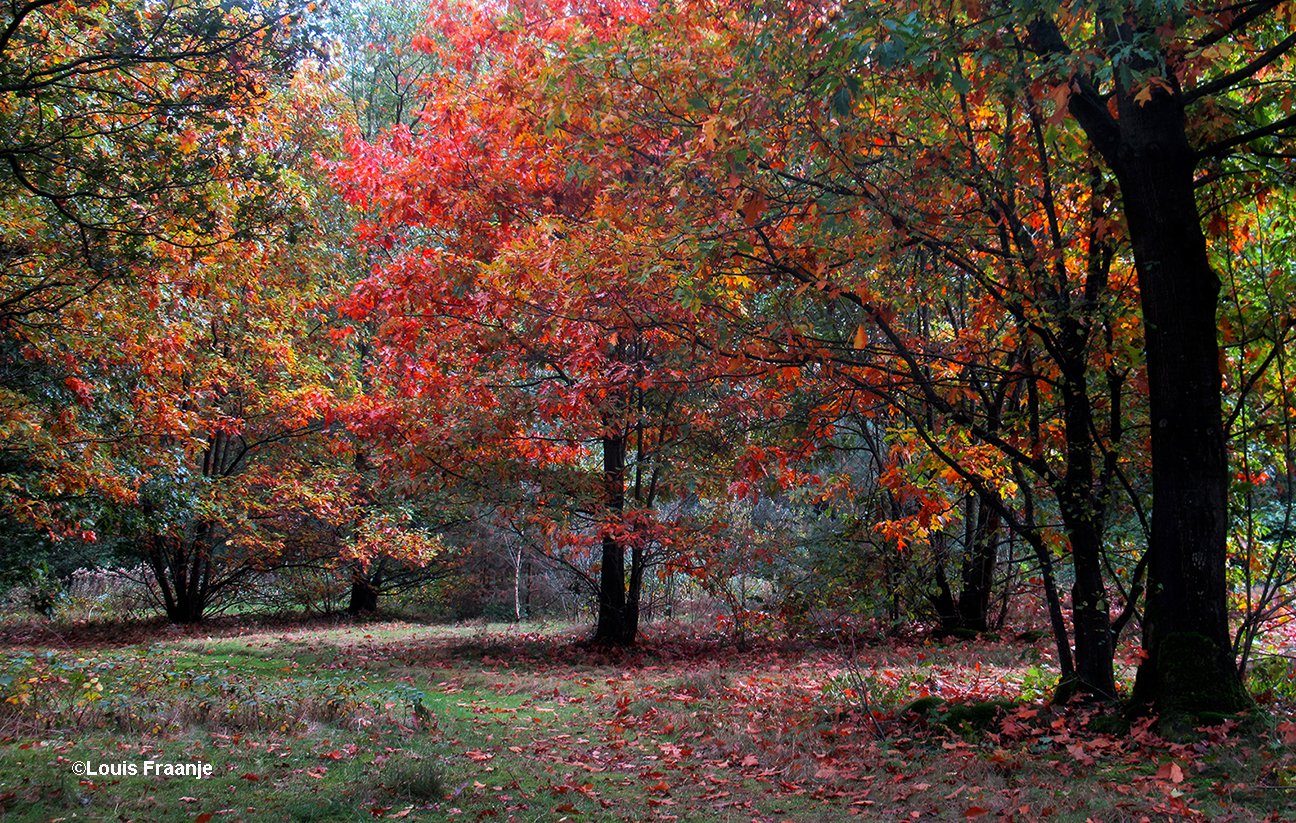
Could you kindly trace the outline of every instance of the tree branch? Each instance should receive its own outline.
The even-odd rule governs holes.
[[[1205,97],[1217,94],[1229,88],[1240,81],[1249,78],[1296,46],[1296,34],[1292,34],[1264,52],[1249,64],[1235,71],[1198,86],[1184,93],[1183,98],[1185,106]]]
[[[1292,127],[1296,127],[1296,113],[1288,116],[1262,127],[1226,139],[1205,148],[1196,153],[1197,161],[1225,154],[1235,147],[1272,135]]]
[[[1250,8],[1234,17],[1226,26],[1201,38],[1193,43],[1194,48],[1205,48],[1230,37],[1248,26],[1252,22],[1280,5],[1283,0],[1262,0]]]

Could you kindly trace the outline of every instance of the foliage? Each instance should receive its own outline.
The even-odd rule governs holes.
[[[1230,578],[1233,583],[1232,606],[1242,615],[1233,646],[1245,671],[1257,637],[1272,621],[1282,620],[1291,598],[1286,594],[1294,575],[1291,535],[1292,374],[1286,355],[1291,313],[1287,240],[1290,230],[1290,209],[1284,194],[1260,203],[1241,203],[1227,210],[1227,229],[1216,255],[1228,286],[1221,317],[1222,345],[1226,358],[1225,396],[1232,408],[1228,419],[1234,463],[1230,494],[1232,513]]]
[[[390,480],[416,478],[416,492],[480,495],[498,525],[537,537],[539,550],[583,569],[601,607],[597,635],[608,642],[634,642],[643,574],[690,525],[664,519],[660,506],[696,496],[724,496],[721,480],[740,457],[750,415],[765,404],[765,390],[719,357],[699,349],[712,317],[676,301],[676,280],[617,206],[620,196],[604,181],[571,174],[562,159],[568,139],[534,110],[538,71],[548,67],[547,51],[571,32],[567,22],[541,23],[530,29],[502,28],[476,11],[449,5],[416,45],[442,68],[422,85],[422,113],[414,127],[398,122],[368,140],[352,134],[347,159],[334,165],[334,178],[351,202],[373,216],[360,230],[360,241],[387,251],[373,273],[353,294],[347,313],[377,327],[372,389],[347,417],[354,434],[382,448],[382,470]],[[719,293],[717,311],[733,296]],[[483,47],[491,59],[471,59]]]
[[[898,539],[923,540],[940,531],[955,502],[970,495],[987,514],[969,548],[994,546],[999,528],[1010,528],[1032,547],[1047,596],[1066,688],[1114,696],[1113,643],[1138,612],[1146,574],[1155,581],[1141,700],[1175,701],[1174,662],[1157,657],[1163,638],[1182,634],[1209,637],[1221,704],[1245,703],[1226,645],[1224,465],[1215,328],[1216,288],[1192,174],[1199,167],[1249,174],[1248,185],[1269,186],[1266,141],[1292,124],[1250,80],[1286,72],[1290,46],[1271,4],[1217,21],[1210,12],[1164,20],[1147,8],[1093,27],[1089,10],[1070,6],[934,9],[918,1],[899,10],[866,4],[762,10],[710,2],[631,11],[615,22],[543,7],[514,10],[500,32],[454,18],[452,44],[460,57],[527,47],[530,38],[562,41],[544,54],[538,87],[528,68],[506,71],[504,111],[543,117],[549,128],[540,144],[575,143],[567,179],[611,192],[588,203],[612,225],[628,210],[641,217],[628,239],[644,241],[640,255],[676,270],[677,300],[695,311],[733,281],[744,287],[712,334],[716,349],[778,371],[790,385],[820,380],[856,391],[872,415],[885,409],[894,456],[886,477],[913,509],[888,522]],[[1150,530],[1147,560],[1108,549],[1107,528],[1134,522]],[[994,556],[987,548],[970,562],[970,600],[980,601]],[[825,401],[807,427],[822,436],[845,412],[840,394]],[[1073,587],[1068,625],[1054,564],[1067,562]],[[1224,37],[1210,25],[1248,38],[1237,53],[1209,47]],[[1211,591],[1209,602],[1184,607],[1171,591]],[[1218,104],[1233,91],[1249,99],[1245,114]],[[1203,195],[1203,206],[1240,191],[1223,185]],[[1146,512],[1147,476],[1161,489]],[[1245,145],[1249,158],[1234,167],[1231,149]],[[807,312],[804,305],[821,301],[836,311]]]
[[[265,101],[265,87],[283,74],[297,48],[288,19],[272,8],[257,10],[201,4],[158,4],[142,10],[132,3],[79,4],[42,2],[13,4],[4,11],[0,128],[6,134],[0,183],[6,216],[2,231],[4,368],[18,379],[4,381],[5,434],[3,498],[8,513],[60,535],[94,532],[75,503],[89,495],[112,503],[133,498],[141,469],[119,465],[103,446],[123,419],[149,432],[154,415],[133,416],[130,393],[139,377],[167,368],[167,330],[152,342],[137,339],[150,318],[133,313],[134,307],[175,311],[210,284],[211,265],[200,262],[218,244],[259,236],[283,214],[272,190],[279,180],[256,147],[246,152],[244,140]],[[120,386],[126,396],[109,397],[101,382]],[[168,277],[181,262],[191,272]]]
[[[349,358],[323,330],[333,323],[333,302],[353,276],[337,239],[339,210],[311,172],[312,156],[336,139],[327,98],[319,96],[312,38],[319,34],[309,13],[239,6],[107,4],[92,10],[68,3],[16,5],[4,41],[7,77],[8,187],[0,190],[14,217],[5,229],[46,244],[5,257],[5,363],[18,379],[6,383],[7,434],[0,500],[12,521],[61,541],[109,548],[129,564],[141,561],[170,620],[194,622],[261,571],[287,564],[310,564],[344,556],[357,563],[381,554],[421,566],[438,548],[423,530],[401,528],[396,514],[359,512],[364,500],[346,441],[327,431],[329,407],[350,390]]]

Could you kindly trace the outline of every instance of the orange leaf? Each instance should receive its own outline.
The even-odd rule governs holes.
[[[747,200],[743,207],[743,211],[745,222],[748,227],[754,226],[759,220],[761,215],[765,209],[766,203],[763,193],[757,192]]]

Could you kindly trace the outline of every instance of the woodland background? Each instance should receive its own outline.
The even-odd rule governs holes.
[[[1116,697],[1115,649],[1141,639],[1140,699],[1196,715],[1242,709],[1257,636],[1290,616],[1293,523],[1292,208],[1293,3],[1262,0],[1218,7],[1188,2],[703,2],[323,3],[20,0],[0,8],[0,561],[14,606],[91,617],[160,613],[180,625],[254,608],[363,613],[400,606],[436,616],[589,620],[599,644],[632,646],[646,620],[703,616],[739,641],[759,633],[980,633],[1031,626],[1054,639],[1061,696]]]

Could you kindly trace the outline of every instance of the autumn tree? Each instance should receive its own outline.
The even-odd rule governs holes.
[[[1114,627],[1108,614],[1102,522],[1123,475],[1117,449],[1126,427],[1122,387],[1136,367],[1125,347],[1132,327],[1120,320],[1131,296],[1109,191],[1088,158],[1062,155],[1049,146],[1052,113],[1024,92],[1009,93],[1017,68],[961,79],[962,88],[911,82],[900,60],[846,82],[828,70],[849,62],[848,39],[825,39],[824,20],[798,13],[751,20],[738,9],[703,4],[674,8],[617,42],[588,41],[575,60],[552,66],[550,117],[582,141],[587,153],[650,159],[651,174],[626,180],[616,189],[671,240],[681,275],[678,290],[686,304],[736,273],[754,286],[748,313],[729,312],[712,350],[785,378],[791,392],[808,383],[843,387],[892,409],[893,462],[881,476],[910,502],[880,523],[901,546],[929,543],[956,521],[971,523],[965,606],[969,623],[984,623],[996,528],[1012,527],[1034,547],[1041,575],[1049,586],[1057,537],[1048,513],[1061,511],[1078,582],[1072,597],[1078,661],[1071,658],[1071,636],[1055,589],[1049,598],[1066,687],[1109,697],[1115,690],[1110,660],[1114,633],[1129,620],[1138,591],[1132,590]],[[852,412],[832,398],[811,414],[807,440],[832,436],[832,419]],[[835,307],[833,322],[816,324],[807,305]],[[976,510],[964,519],[955,513],[970,494]],[[959,609],[946,591],[947,611]]]
[[[333,4],[328,11],[328,56],[312,74],[305,92],[327,121],[327,129],[316,141],[308,166],[321,168],[343,156],[344,137],[350,132],[371,140],[396,124],[418,131],[423,84],[442,68],[435,57],[413,46],[424,27],[427,8],[362,2]],[[353,439],[353,461],[363,505],[356,509],[355,533],[364,532],[370,519],[424,523],[417,529],[452,530],[472,518],[449,497],[429,497],[411,502],[399,483],[383,484],[364,440]],[[346,571],[350,588],[347,609],[352,615],[376,611],[383,594],[450,571],[447,567],[402,563],[399,539],[392,550],[352,560]],[[328,214],[330,240],[349,270],[342,293],[350,289],[390,255],[390,248],[357,242],[356,226],[374,216],[347,202],[327,183],[326,174],[317,174],[319,202]],[[371,393],[372,343],[378,325],[370,318],[353,317],[332,330],[334,344],[354,351],[350,364],[356,394]]]
[[[1253,187],[1271,185],[1267,173],[1282,153],[1274,147],[1296,123],[1282,108],[1286,84],[1268,82],[1288,76],[1293,45],[1285,4],[1259,2],[1220,10],[1179,3],[1164,9],[1040,9],[1013,19],[1015,39],[1039,57],[1039,72],[1068,88],[1067,107],[1118,181],[1138,274],[1147,352],[1152,450],[1153,510],[1143,644],[1148,655],[1140,667],[1134,698],[1167,716],[1237,710],[1249,704],[1233,660],[1227,606],[1228,455],[1224,439],[1218,335],[1219,279],[1209,257],[1198,193],[1217,175],[1243,175]],[[1105,58],[1091,64],[1079,56],[1091,50]]]
[[[604,37],[615,23],[596,10],[517,7],[497,21],[481,9],[441,6],[418,45],[443,68],[424,84],[420,115],[414,124],[395,124],[372,140],[352,139],[350,160],[337,166],[335,177],[351,199],[374,216],[360,236],[381,249],[373,275],[357,288],[350,313],[378,323],[372,403],[357,409],[350,425],[360,435],[385,444],[388,464],[427,482],[490,489],[493,506],[513,517],[524,508],[547,535],[554,554],[592,553],[588,579],[598,605],[597,642],[632,644],[638,632],[640,591],[654,554],[685,527],[659,520],[659,502],[685,494],[724,492],[723,471],[740,439],[742,414],[765,396],[759,385],[730,388],[729,362],[711,352],[700,306],[680,304],[671,270],[608,184],[635,170],[620,157],[580,157],[589,165],[573,174],[567,136],[550,128],[538,74],[573,35],[588,31]],[[743,287],[737,280],[705,296],[712,303],[730,302]]]
[[[1025,127],[1019,145],[1056,142],[1063,162],[1080,163],[1091,153],[1100,175],[1111,174],[1117,211],[1108,223],[1126,234],[1139,285],[1150,404],[1153,502],[1144,633],[1146,652],[1135,700],[1155,704],[1165,715],[1237,708],[1247,703],[1229,653],[1225,589],[1226,458],[1220,414],[1216,310],[1217,281],[1208,259],[1196,193],[1245,172],[1261,186],[1279,154],[1270,146],[1292,123],[1282,112],[1282,78],[1292,41],[1281,33],[1282,5],[1263,2],[1221,12],[1178,5],[1167,8],[943,6],[917,3],[903,6],[800,7],[787,19],[778,8],[747,18],[720,5],[706,12],[725,25],[704,23],[689,5],[664,10],[657,37],[671,36],[681,45],[647,67],[628,61],[604,63],[627,90],[611,106],[601,97],[591,144],[613,145],[608,126],[669,122],[658,134],[675,142],[624,142],[679,162],[680,180],[699,183],[720,222],[700,248],[768,260],[760,229],[792,214],[784,211],[766,220],[768,190],[744,184],[748,174],[763,174],[788,182],[814,182],[815,169],[837,164],[838,179],[861,181],[843,193],[825,185],[800,217],[841,227],[859,225],[849,202],[887,216],[904,185],[874,186],[867,178],[889,161],[862,150],[865,141],[906,150],[923,137],[927,121],[892,116],[912,91],[954,99],[1015,98]],[[793,27],[771,26],[762,47],[809,42],[805,73],[775,66],[760,96],[744,97],[741,110],[723,105],[703,87],[715,80],[642,81],[707,51],[708,42],[743,29],[745,19],[758,29],[767,20],[791,19]],[[971,180],[1008,240],[1044,271],[1056,262],[1029,250],[1036,236],[1055,238],[1047,199],[1032,202],[1043,223],[1018,222],[996,202],[1012,190],[982,185],[997,173],[972,159],[957,182]],[[819,140],[817,154],[766,153],[771,131],[748,126],[773,109],[787,110],[799,99],[807,105],[797,127]],[[774,271],[815,287],[851,290],[808,244],[797,260]],[[867,255],[904,251],[886,231],[926,244],[907,224],[890,220]],[[1098,581],[1091,580],[1078,605],[1077,628],[1107,610]],[[904,337],[888,330],[883,301],[856,290],[860,306],[892,345]],[[1062,481],[1060,509],[1083,527],[1086,503],[1072,492],[1087,484]],[[654,115],[624,117],[620,105],[645,98],[644,86],[659,96]],[[862,90],[875,128],[862,134],[843,128],[859,114]],[[988,123],[973,126],[971,145],[1005,146]],[[1005,154],[1004,174],[1044,169]],[[900,80],[883,94],[870,95],[869,82],[881,75]],[[555,78],[555,83],[601,95],[591,70],[582,85]],[[1081,302],[1068,322],[1088,325],[1094,314]],[[773,61],[754,49],[753,76]],[[1084,460],[1068,467],[1068,478],[1084,477]],[[1082,142],[1066,138],[1069,123],[1081,129]],[[1090,242],[1102,242],[1102,224],[1094,223]],[[1090,633],[1101,645],[1105,631],[1095,623]],[[696,172],[709,153],[713,173]],[[675,203],[657,213],[679,217]]]
[[[320,551],[356,555],[392,533],[377,522],[361,536],[343,540],[337,530],[353,518],[354,474],[327,436],[324,416],[340,374],[326,326],[340,281],[325,226],[303,175],[325,113],[289,91],[300,56],[312,50],[309,25],[280,9],[196,4],[111,5],[92,8],[49,1],[11,7],[3,34],[7,129],[5,160],[6,237],[22,237],[4,263],[7,349],[54,385],[26,396],[8,393],[6,444],[13,468],[5,483],[9,511],[61,538],[113,546],[142,561],[171,620],[198,621],[212,604],[257,572],[284,563],[318,561]]]
[[[340,387],[335,346],[324,331],[342,274],[330,261],[331,246],[307,203],[312,189],[287,172],[274,194],[280,223],[263,237],[247,231],[237,242],[213,243],[197,255],[187,251],[155,259],[155,270],[104,285],[89,305],[101,309],[96,321],[83,323],[84,346],[95,346],[105,333],[116,335],[118,347],[79,357],[89,399],[81,415],[99,433],[104,456],[136,479],[131,495],[103,502],[94,517],[101,541],[116,541],[144,563],[171,619],[194,623],[212,605],[258,572],[284,564],[309,562],[339,549],[338,527],[351,516],[354,480],[351,468],[325,429],[323,411]],[[315,115],[281,91],[257,109],[257,123],[242,123],[241,149],[300,165],[311,148],[298,141]],[[237,200],[240,190],[233,185],[208,193],[216,200]]]
[[[62,502],[94,490],[111,500],[131,494],[130,485],[92,446],[99,438],[79,427],[70,409],[89,404],[92,393],[77,359],[88,328],[112,335],[115,309],[96,319],[90,305],[105,292],[177,253],[195,253],[278,217],[257,205],[267,188],[245,187],[242,200],[222,199],[219,191],[230,180],[274,182],[272,169],[241,153],[238,112],[261,97],[262,86],[284,70],[300,46],[282,10],[226,7],[201,4],[84,4],[48,0],[11,4],[0,12],[0,101],[0,197],[5,201],[5,219],[0,225],[0,312],[7,369],[24,371],[32,380],[6,384],[4,407],[8,464],[4,494],[7,509],[28,522],[75,533],[78,517],[61,513]],[[109,305],[125,295],[103,298]]]

